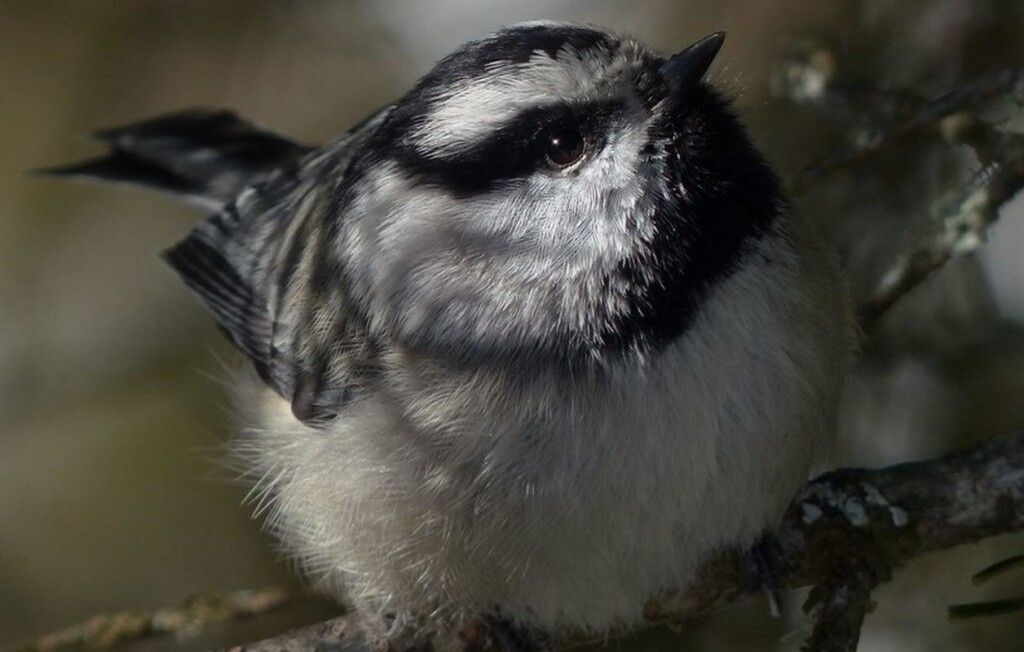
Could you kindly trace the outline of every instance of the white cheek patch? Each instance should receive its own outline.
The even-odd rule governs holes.
[[[537,172],[521,185],[465,200],[458,207],[458,218],[465,228],[488,231],[507,240],[527,244],[535,255],[563,260],[589,261],[604,260],[610,264],[631,249],[649,223],[641,217],[644,185],[637,172],[640,161],[638,140],[640,136],[630,133],[610,144],[577,175],[563,176]]]
[[[562,174],[539,170],[517,184],[500,184],[483,193],[457,198],[442,187],[420,184],[396,163],[381,163],[363,182],[365,186],[355,197],[343,230],[350,278],[358,290],[383,301],[404,293],[411,283],[425,282],[424,273],[433,279],[430,285],[447,286],[442,280],[456,266],[463,276],[472,276],[471,269],[479,264],[479,271],[507,265],[521,283],[541,283],[555,275],[573,277],[614,266],[652,226],[645,216],[654,208],[645,200],[641,150],[647,139],[647,117],[642,106],[627,107],[626,125],[611,130],[602,148],[573,173]],[[375,312],[390,312],[383,304]]]
[[[627,118],[628,126],[613,130],[602,148],[575,175],[562,176],[537,173],[530,179],[528,195],[546,197],[548,220],[543,231],[546,243],[556,247],[566,246],[585,247],[594,254],[616,256],[635,244],[639,229],[648,224],[647,220],[635,220],[645,188],[645,180],[639,170],[642,161],[640,151],[647,139],[646,121],[639,114]]]
[[[609,189],[620,189],[635,182],[637,173],[641,160],[640,152],[648,140],[648,121],[640,107],[634,107],[623,121],[624,126],[612,129],[607,135],[607,141],[603,146],[581,170],[579,176],[582,181]]]

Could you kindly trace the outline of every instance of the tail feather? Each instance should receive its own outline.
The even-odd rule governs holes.
[[[289,166],[311,149],[254,126],[227,111],[189,110],[120,127],[100,131],[93,135],[108,145],[109,151],[105,156],[42,171],[54,175],[91,178],[137,184],[184,196],[208,205],[220,206],[231,200],[246,186],[280,168]]]
[[[165,168],[119,151],[113,149],[108,155],[65,166],[48,168],[38,171],[48,175],[89,178],[117,182],[126,182],[141,185],[174,194],[190,195],[195,192],[195,183],[172,173]]]

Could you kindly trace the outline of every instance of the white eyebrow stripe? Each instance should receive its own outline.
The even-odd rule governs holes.
[[[509,93],[500,85],[476,86],[470,90],[458,91],[435,105],[432,110],[416,127],[411,134],[411,141],[420,153],[426,155],[436,153],[455,154],[469,149],[486,138],[525,110],[556,102],[555,96],[534,93],[523,101],[508,101]]]
[[[556,59],[542,51],[538,51],[525,63],[498,62],[487,67],[487,76],[463,80],[452,86],[438,90],[430,110],[411,132],[409,140],[421,154],[457,154],[471,148],[524,111],[536,107],[570,101],[584,101],[607,98],[615,87],[614,81],[628,72],[635,60],[624,53],[616,53],[611,59],[589,51],[582,53],[562,50]]]

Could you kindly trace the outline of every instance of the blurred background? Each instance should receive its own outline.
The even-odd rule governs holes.
[[[718,29],[730,34],[712,78],[732,95],[763,149],[786,177],[840,146],[859,118],[849,107],[802,107],[770,93],[773,70],[795,52],[826,51],[846,78],[867,87],[934,97],[984,72],[1020,65],[1024,58],[1024,3],[1019,0],[721,0],[578,1],[394,0],[277,2],[209,0],[3,0],[0,14],[0,648],[24,642],[97,613],[174,606],[192,594],[287,583],[292,575],[242,504],[245,492],[222,463],[229,422],[221,379],[235,358],[207,315],[156,254],[185,234],[202,215],[168,198],[132,189],[74,183],[28,175],[25,170],[77,160],[99,151],[84,136],[93,130],[192,106],[226,107],[303,142],[320,143],[401,94],[434,61],[462,42],[511,22],[542,17],[590,23],[629,33],[666,53]],[[836,464],[874,465],[923,458],[1024,425],[1024,200],[1017,198],[976,256],[956,259],[889,314],[849,386]],[[797,199],[843,250],[854,289],[862,295],[892,261],[935,228],[928,218],[932,206],[979,170],[969,150],[921,139],[819,181]],[[1007,537],[917,560],[877,593],[878,609],[866,622],[861,651],[1019,650],[1024,613],[952,624],[944,616],[948,604],[1024,594],[1024,572],[981,588],[970,586],[970,574],[1003,557],[1024,552],[1024,537]],[[786,617],[773,621],[762,602],[736,607],[651,639],[649,646],[693,650],[796,650],[802,638],[799,596],[789,596]],[[218,628],[198,638],[132,645],[134,649],[198,649],[241,641],[327,616],[334,607],[315,602],[238,627]]]

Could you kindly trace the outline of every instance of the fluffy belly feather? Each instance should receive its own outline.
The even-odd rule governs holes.
[[[518,620],[546,627],[567,626],[602,629],[639,620],[644,603],[661,592],[685,587],[699,562],[724,545],[749,545],[781,512],[827,447],[848,349],[849,332],[842,300],[829,294],[828,280],[807,281],[798,258],[764,259],[735,274],[710,297],[692,331],[648,361],[624,360],[597,374],[566,375],[547,372],[513,380],[503,371],[435,372],[428,363],[417,366],[405,357],[380,393],[347,409],[328,430],[313,430],[293,419],[288,404],[253,379],[238,396],[249,428],[237,447],[269,508],[267,521],[314,579],[359,606],[400,615],[430,613],[452,621],[496,609]],[[836,302],[831,314],[821,303]]]

